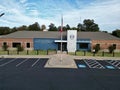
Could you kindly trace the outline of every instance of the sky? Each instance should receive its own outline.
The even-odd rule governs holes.
[[[120,0],[0,0],[0,14],[3,13],[5,13],[5,15],[1,17],[0,18],[0,26],[8,26],[12,28],[13,27],[18,27],[24,25],[29,25],[34,23],[37,22],[41,25],[45,24],[48,28],[48,25],[50,25],[50,23],[54,23],[56,26],[60,26],[61,24],[61,13],[63,16],[63,24],[65,27],[67,23],[68,24],[72,27],[76,27],[78,23],[83,23],[83,20],[86,19],[93,19],[95,23],[97,23],[98,24],[101,31],[105,31],[112,32],[113,30],[120,29]]]

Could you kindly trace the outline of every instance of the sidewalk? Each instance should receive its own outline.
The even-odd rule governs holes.
[[[45,66],[45,68],[77,68],[76,64],[75,64],[73,56],[72,56],[65,54],[55,54],[57,55],[52,55],[48,61]]]
[[[0,58],[50,58],[50,55],[0,55]]]

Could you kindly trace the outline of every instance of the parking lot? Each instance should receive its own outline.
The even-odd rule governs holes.
[[[120,90],[120,85],[119,87],[120,79],[120,67],[119,69],[120,64],[119,63],[120,61],[109,60],[101,61],[103,60],[96,61],[98,60],[90,60],[86,59],[80,60],[75,60],[76,64],[78,67],[78,69],[74,69],[56,68],[44,68],[44,66],[46,63],[48,59],[49,58],[0,58],[0,90],[98,90]]]

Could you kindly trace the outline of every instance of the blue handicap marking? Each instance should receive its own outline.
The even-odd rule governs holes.
[[[81,68],[86,68],[86,65],[82,64],[78,64],[78,67]]]
[[[111,69],[116,69],[112,66],[106,66],[106,68]]]

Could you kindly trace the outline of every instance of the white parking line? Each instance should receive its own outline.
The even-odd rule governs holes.
[[[115,62],[113,61],[115,60],[111,60],[107,62],[112,63]]]
[[[18,58],[15,58],[5,63],[0,65],[0,67],[4,66],[16,60]]]
[[[118,63],[118,61],[114,61],[112,64]]]
[[[90,67],[88,68],[92,68],[85,59],[84,62]]]
[[[103,68],[104,70],[104,66],[102,66],[98,61],[94,60],[88,61],[89,60],[84,60],[84,61],[89,67],[90,68],[101,68],[99,69]]]
[[[119,62],[114,66],[116,66],[120,65],[120,62]]]
[[[30,58],[28,58],[23,61],[17,64],[16,67],[17,67],[28,60]]]
[[[36,63],[37,65],[37,63],[40,59],[41,58],[37,59],[37,61],[36,61],[32,64],[32,68]]]

